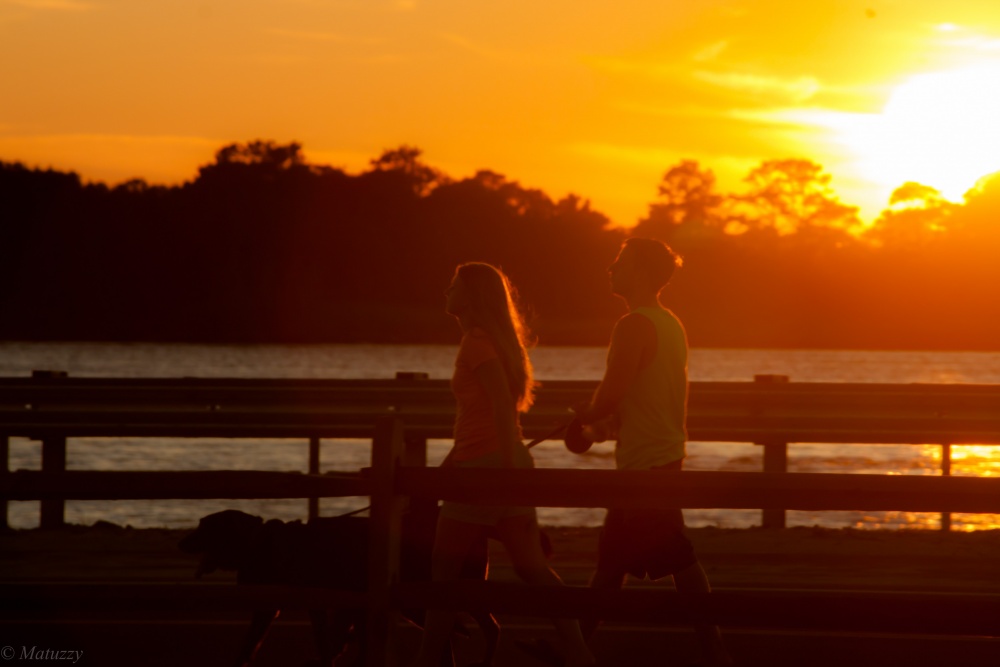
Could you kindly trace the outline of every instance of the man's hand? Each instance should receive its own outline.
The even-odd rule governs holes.
[[[616,439],[618,435],[619,425],[617,415],[613,415],[596,421],[583,427],[583,436],[595,443],[600,443],[609,440]]]
[[[582,424],[587,424],[593,420],[588,419],[591,408],[591,401],[584,401],[569,409]]]

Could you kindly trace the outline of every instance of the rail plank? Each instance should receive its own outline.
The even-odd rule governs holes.
[[[422,468],[403,468],[397,472],[396,493],[427,499],[443,499],[486,504],[519,504],[546,507],[632,507],[671,506],[689,508],[778,508],[804,510],[912,511],[1000,513],[1000,478],[860,475],[849,474],[688,471],[679,473],[640,471],[540,469],[532,470],[510,470]],[[33,500],[60,498],[81,500],[182,498],[187,499],[244,498],[281,498],[361,496],[370,494],[371,483],[365,476],[346,474],[328,475],[251,471],[137,472],[106,471],[70,471],[59,473],[19,471],[0,477],[0,497],[10,500]]]
[[[35,471],[18,471],[0,476],[0,498],[11,500],[71,499],[78,500],[203,499],[225,499],[248,498],[261,499],[363,496],[370,496],[371,482],[359,474],[339,474],[311,475],[294,472],[240,471],[69,471],[54,473]]]
[[[276,380],[242,379],[0,378],[0,429],[12,435],[40,438],[51,434],[81,436],[274,437],[371,437],[374,422],[381,417],[400,417],[408,434],[422,437],[450,438],[455,404],[446,380]],[[1000,444],[1000,385],[924,385],[920,384],[691,382],[688,427],[691,440],[760,442],[764,440],[790,442]],[[547,381],[539,388],[535,405],[523,420],[526,437],[539,437],[570,417],[568,408],[590,397],[596,385],[593,381]]]

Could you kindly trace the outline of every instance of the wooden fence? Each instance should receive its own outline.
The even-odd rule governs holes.
[[[789,442],[952,444],[1000,444],[1000,387],[949,385],[797,384],[769,378],[753,383],[691,383],[689,432],[692,440],[750,442],[765,446],[764,472],[683,472],[669,475],[648,471],[578,470],[459,470],[426,468],[426,437],[449,437],[454,408],[446,383],[413,377],[386,381],[175,380],[88,379],[44,376],[0,379],[0,445],[4,445],[0,499],[43,501],[43,525],[59,526],[64,499],[215,498],[314,498],[363,495],[371,497],[372,555],[366,596],[373,665],[391,665],[396,610],[402,606],[481,607],[530,615],[576,615],[599,610],[605,618],[680,618],[686,613],[669,592],[625,590],[611,595],[571,588],[557,592],[532,586],[398,584],[398,527],[405,498],[564,507],[620,507],[757,508],[781,514],[786,510],[886,510],[1000,513],[1000,479],[940,476],[900,476],[784,473],[784,463]],[[842,628],[853,627],[852,613],[867,621],[862,630],[900,629],[918,632],[930,622],[938,631],[1000,635],[1000,596],[931,596],[750,591],[709,596],[704,612],[724,625]],[[66,438],[75,436],[302,437],[311,440],[310,473],[233,472],[118,472],[65,470]],[[539,392],[536,405],[523,421],[527,437],[542,435],[567,418],[566,408],[587,398],[595,385],[588,382],[548,382]],[[317,475],[319,438],[373,437],[372,466],[368,473]],[[6,445],[9,436],[32,437],[43,441],[42,471],[8,471]],[[257,590],[235,602],[245,606],[276,596],[306,604],[360,604],[328,591]],[[40,595],[64,600],[74,592],[63,587]],[[896,612],[876,618],[866,611],[891,609]]]
[[[69,378],[62,374],[41,372],[30,378],[0,378],[0,474],[4,488],[19,489],[17,500],[31,499],[27,480],[50,489],[42,500],[41,523],[45,528],[61,525],[65,513],[53,477],[19,473],[8,480],[9,436],[24,436],[42,441],[42,472],[54,475],[65,472],[67,438],[87,436],[132,437],[272,437],[303,438],[309,440],[308,474],[320,472],[320,438],[369,438],[377,417],[398,417],[403,423],[408,465],[423,465],[426,460],[426,438],[450,438],[455,406],[447,381],[429,380],[420,373],[402,374],[397,380],[302,380]],[[691,441],[751,442],[763,446],[763,472],[785,473],[789,443],[896,444],[936,444],[942,448],[942,475],[950,476],[952,444],[1000,444],[1000,387],[992,385],[918,385],[794,383],[781,376],[758,376],[755,382],[692,382],[690,391],[688,429]],[[105,488],[122,494],[141,479],[144,485],[132,491],[167,495],[143,497],[213,497],[222,473],[94,473],[88,478],[101,481],[95,492]],[[594,391],[595,382],[557,381],[542,385],[534,407],[522,420],[526,437],[540,437],[568,418],[567,408],[587,399]],[[239,497],[314,488],[313,482],[281,477],[281,473],[253,473],[231,478]],[[764,526],[784,527],[786,505],[762,505]],[[948,508],[943,504],[928,511],[942,511],[942,528],[950,527]],[[318,512],[318,496],[308,492],[310,517]],[[0,508],[0,521],[6,522],[5,506]],[[68,484],[70,478],[60,477],[58,484]]]

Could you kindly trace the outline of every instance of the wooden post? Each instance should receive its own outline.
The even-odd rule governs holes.
[[[404,450],[402,463],[407,466],[420,467],[425,467],[427,463],[427,438],[420,436],[408,435],[404,435]]]
[[[435,526],[438,508],[438,500],[430,498],[409,498],[406,510],[410,518],[416,525],[427,526]],[[403,456],[402,465],[409,467],[417,467],[424,468],[427,464],[427,438],[411,435],[404,435],[404,442],[405,450]]]
[[[945,443],[941,445],[942,449],[942,455],[941,470],[942,476],[950,476],[952,467],[951,452],[951,443]],[[942,531],[951,531],[951,512],[941,512],[940,527]]]
[[[788,443],[777,441],[769,441],[761,443],[755,443],[763,446],[763,472],[774,472],[787,473]],[[762,528],[786,528],[786,509],[764,508],[762,512]],[[754,382],[758,384],[787,384],[789,380],[788,376],[782,375],[754,375]]]
[[[0,476],[6,475],[10,472],[9,465],[9,435],[0,433]],[[8,502],[5,498],[0,501],[0,530],[5,530],[9,528],[8,509]]]
[[[60,473],[66,470],[66,447],[67,441],[64,435],[46,437],[42,439],[42,452],[41,471],[49,473]],[[44,529],[53,528],[59,528],[65,526],[65,501],[61,498],[41,500],[40,507],[40,527]],[[56,371],[34,370],[31,378],[43,381],[56,381],[67,377],[67,373],[63,371]]]
[[[781,442],[764,442],[763,472],[787,473],[787,443]],[[786,509],[764,508],[762,512],[762,528],[786,528]]]
[[[50,436],[42,439],[42,454],[41,469],[43,473],[63,473],[66,468],[66,438],[62,436]],[[40,528],[45,529],[62,528],[65,524],[65,500],[60,498],[41,499],[40,506]]]
[[[410,467],[427,467],[427,438],[420,436],[404,433],[404,444],[405,450],[403,456],[402,465]],[[414,518],[414,522],[424,525],[423,519],[428,518],[434,519],[432,515],[436,514],[438,503],[436,499],[410,499],[408,510],[412,516],[420,514],[420,518]],[[415,381],[426,380],[430,377],[427,372],[396,372],[396,380],[404,380]]]
[[[388,667],[395,664],[396,644],[394,634],[397,612],[392,608],[391,586],[398,581],[400,549],[401,521],[405,498],[394,494],[395,473],[403,458],[404,448],[402,422],[397,418],[383,417],[376,422],[372,451],[372,482],[370,520],[368,590],[370,598],[367,613],[367,667]]]
[[[427,439],[423,437],[404,434],[404,443],[405,451],[403,455],[403,465],[418,467],[425,467],[427,455]],[[397,371],[394,378],[398,381],[423,381],[429,379],[429,374],[425,372],[415,372]]]
[[[310,437],[309,443],[308,462],[308,473],[312,475],[319,475],[320,467],[320,439],[317,437]],[[319,516],[319,499],[311,496],[308,500],[308,520],[311,521],[315,519]]]

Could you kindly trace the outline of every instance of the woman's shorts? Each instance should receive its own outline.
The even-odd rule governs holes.
[[[609,509],[600,535],[598,547],[598,570],[626,573],[640,579],[647,577],[654,580],[670,575],[694,565],[697,561],[693,546],[686,534],[682,511],[678,508],[657,508],[653,509]],[[680,465],[669,468],[680,470]]]
[[[482,505],[446,501],[442,502],[439,516],[468,523],[487,526],[496,526],[502,519],[518,516],[535,516],[535,507]],[[455,466],[461,468],[504,468],[501,452],[497,451],[476,459],[465,461],[456,462]],[[534,468],[534,463],[529,451],[522,446],[515,449],[514,462],[516,468]]]

